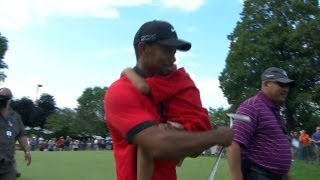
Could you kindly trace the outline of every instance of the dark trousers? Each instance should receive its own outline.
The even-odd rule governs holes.
[[[309,161],[311,160],[311,153],[312,155],[311,147],[309,146],[304,146],[306,147],[302,147],[301,151],[302,155],[302,160]]]
[[[11,166],[8,172],[4,173],[0,173],[0,180],[16,180],[16,172],[14,166]]]
[[[241,166],[242,166],[243,180],[282,180],[283,176],[281,175],[275,174],[267,170],[260,166],[254,164],[243,158]]]
[[[248,172],[245,178],[243,179],[246,180],[282,180],[282,176],[280,175],[275,174],[267,171],[263,169],[258,169],[255,167],[251,167]]]

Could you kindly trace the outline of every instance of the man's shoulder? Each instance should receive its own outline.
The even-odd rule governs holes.
[[[21,121],[21,117],[17,112],[12,110],[10,113],[10,115],[13,121]]]
[[[139,92],[137,88],[133,86],[133,85],[129,80],[127,77],[123,77],[113,83],[111,85],[106,91],[104,98],[105,101],[108,105],[108,102],[113,104],[114,107],[115,103],[116,102],[121,103],[118,105],[122,105],[124,104],[119,102],[133,102],[139,100],[139,101],[144,100],[144,99],[149,100],[147,96],[145,96],[140,92]]]
[[[257,94],[253,96],[246,99],[242,104],[242,105],[246,105],[253,106],[257,105],[263,102],[263,101],[260,96],[261,95]]]
[[[320,140],[320,133],[315,132],[315,133],[312,134],[312,138],[317,138],[315,139]]]
[[[120,86],[122,86],[126,84],[128,84],[128,82],[129,82],[127,78],[123,76],[123,77],[120,78],[116,80],[112,83],[108,89],[108,90],[112,88],[116,88]]]
[[[108,89],[107,88],[106,94],[111,94],[115,93],[116,94],[128,92],[129,89],[133,87],[131,83],[128,79],[129,78],[123,77],[113,82]]]
[[[260,93],[257,93],[257,94],[249,98],[242,102],[238,108],[238,110],[242,111],[245,110],[251,110],[249,111],[258,113],[257,112],[265,110],[265,109],[267,106],[267,105],[262,98]]]

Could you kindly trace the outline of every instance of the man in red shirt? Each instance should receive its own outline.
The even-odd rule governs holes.
[[[64,147],[64,140],[62,136],[56,141],[56,143],[58,151],[62,151]]]
[[[155,104],[161,104],[165,107],[163,110],[163,115],[167,123],[172,125],[179,129],[193,132],[204,131],[212,129],[207,110],[203,108],[200,96],[200,93],[192,79],[186,72],[184,68],[175,69],[169,74],[165,76],[161,75],[154,76],[145,79],[140,76],[131,68],[128,68],[123,71],[123,75],[126,75],[137,89],[146,95],[150,94]],[[138,180],[151,180],[153,169],[153,159],[147,156],[142,148],[138,147],[137,162],[137,176]],[[181,166],[183,159],[177,160],[177,166]]]
[[[127,77],[123,76],[109,87],[105,96],[104,103],[104,107],[106,114],[106,122],[108,126],[113,140],[114,148],[114,156],[116,164],[117,180],[137,180],[137,146],[142,147],[147,154],[154,159],[154,168],[152,180],[176,180],[176,163],[175,159],[179,159],[196,154],[200,154],[204,150],[216,144],[227,146],[231,144],[232,134],[230,128],[222,127],[216,130],[211,130],[203,132],[192,133],[178,130],[163,122],[165,122],[161,117],[160,108],[152,100],[151,96],[142,94],[130,81]],[[176,50],[188,51],[191,47],[190,43],[179,39],[172,25],[167,22],[154,20],[143,24],[135,35],[134,44],[137,60],[137,64],[134,69],[136,73],[145,78],[157,75],[165,75],[170,73],[174,69],[175,55]]]

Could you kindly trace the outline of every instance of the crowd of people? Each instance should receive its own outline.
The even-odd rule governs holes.
[[[28,142],[31,151],[36,151],[34,150],[43,151],[68,151],[89,150],[112,150],[112,139],[109,137],[106,138],[98,137],[80,138],[82,139],[71,138],[70,136],[55,138],[46,139],[32,135],[29,139],[28,137]]]
[[[303,130],[299,131],[291,131],[290,133],[292,141],[292,146],[293,160],[302,160],[308,163],[320,163],[320,126],[317,126],[315,131],[311,136]]]

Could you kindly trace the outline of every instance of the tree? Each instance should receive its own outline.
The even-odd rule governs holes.
[[[8,42],[6,38],[7,37],[2,36],[0,32],[0,81],[5,81],[3,80],[7,77],[6,76],[2,70],[2,69],[6,69],[8,68],[7,64],[3,61],[4,57],[5,54],[8,48]]]
[[[229,119],[227,115],[228,111],[229,110],[225,109],[222,107],[215,109],[214,109],[210,107],[208,113],[209,113],[209,117],[211,122],[214,126],[218,126],[225,125],[229,126]]]
[[[25,126],[29,126],[33,127],[36,126],[32,123],[34,122],[33,119],[35,116],[35,110],[36,108],[34,102],[30,99],[26,97],[23,97],[23,98],[15,100],[12,101],[11,104],[12,109],[14,110],[20,115]]]
[[[95,135],[105,135],[108,131],[106,127],[104,119],[103,102],[104,95],[107,88],[105,87],[101,88],[99,87],[96,87],[92,88],[86,88],[83,93],[78,99],[79,107],[78,105],[77,112],[77,123],[75,124],[75,128],[81,130],[81,132],[88,134]]]
[[[34,125],[36,125],[42,128],[44,128],[44,126],[46,122],[48,117],[56,111],[56,104],[53,96],[50,95],[45,93],[46,94],[42,94],[38,100],[36,101],[36,105],[34,121]]]
[[[227,37],[230,41],[230,49],[226,61],[226,66],[221,74],[219,78],[222,90],[230,105],[233,112],[240,102],[256,93],[260,88],[262,71],[267,68],[273,66],[282,68],[286,70],[291,78],[295,80],[296,86],[292,88],[284,106],[285,116],[289,130],[300,126],[307,127],[313,127],[317,124],[311,119],[319,118],[320,88],[320,38],[319,34],[320,26],[320,16],[318,0],[301,1],[303,0],[248,0],[244,2],[244,8],[241,14],[241,22],[238,22],[233,32]]]
[[[55,137],[65,136],[68,135],[72,137],[74,137],[78,135],[79,134],[78,129],[74,128],[76,123],[76,111],[68,108],[66,108],[57,111],[48,117],[47,122],[46,120],[45,128],[54,132]]]

